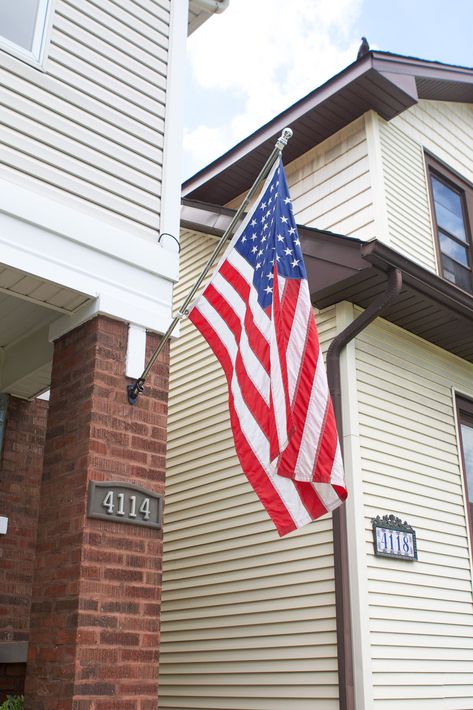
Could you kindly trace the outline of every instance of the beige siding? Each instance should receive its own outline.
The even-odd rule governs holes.
[[[473,105],[448,102],[422,101],[387,123],[378,117],[383,175],[385,188],[385,206],[388,221],[389,245],[431,271],[437,271],[424,153],[428,151],[466,179],[473,183],[473,145],[471,138],[473,131]]]
[[[389,243],[391,247],[433,272],[437,269],[429,201],[429,195],[425,167],[423,147],[392,123],[378,119],[385,191],[384,198],[387,212]]]
[[[460,103],[427,101],[423,100],[394,119],[391,123],[401,130],[471,182],[473,182],[473,143],[471,139],[473,128],[473,105]]]
[[[332,533],[330,515],[281,540],[240,470],[233,448],[227,409],[227,396],[223,372],[199,333],[186,321],[172,351],[162,613],[160,675],[160,710],[172,708],[217,708],[224,710],[338,710],[338,689]],[[184,267],[176,298],[180,302],[214,245],[212,238],[187,232],[182,235],[181,263]],[[333,338],[334,310],[330,309],[318,318],[322,344]]]
[[[462,392],[473,396],[473,366],[389,325],[379,322],[362,333],[356,342],[357,378],[365,524],[374,705],[375,710],[413,710],[420,708],[450,710],[473,707],[473,633],[472,574],[463,488],[455,426],[452,385]],[[390,512],[407,521],[417,530],[419,562],[411,563],[374,557],[370,519]]]
[[[170,0],[57,0],[46,70],[42,72],[2,52],[0,58],[0,177],[16,181],[60,199],[73,200],[79,207],[107,213],[112,219],[142,227],[143,235],[158,227],[159,222],[169,19]]]
[[[298,224],[335,232],[361,239],[370,239],[376,236],[375,229],[372,189],[368,158],[368,146],[364,121],[362,117],[349,125],[291,163],[284,165],[293,205],[295,217]],[[228,207],[237,208],[245,195],[240,195],[229,203]]]
[[[368,160],[368,152],[365,127],[363,119],[359,119],[298,159],[286,167],[287,176],[297,222],[304,225],[332,231],[368,240],[374,236],[374,219]]]

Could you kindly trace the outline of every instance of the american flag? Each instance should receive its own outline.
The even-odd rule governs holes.
[[[243,470],[281,536],[308,523],[340,505],[347,496],[334,414],[312,309],[303,257],[283,167],[280,160],[273,168],[254,207],[248,214],[233,238],[207,287],[191,307],[189,318],[204,336],[224,369],[228,385],[230,417],[236,450]]]

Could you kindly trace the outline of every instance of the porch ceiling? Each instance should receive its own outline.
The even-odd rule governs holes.
[[[64,313],[70,315],[91,300],[89,296],[5,265],[0,265],[0,390],[22,398],[31,398],[49,387],[53,348],[49,340],[49,325]]]

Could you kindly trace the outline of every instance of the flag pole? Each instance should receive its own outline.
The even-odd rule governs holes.
[[[284,148],[293,134],[292,129],[285,127],[276,143],[274,148],[242,203],[236,212],[230,224],[225,231],[215,248],[194,285],[191,289],[167,330],[163,335],[159,344],[152,355],[140,377],[136,379],[134,383],[127,386],[128,400],[131,405],[135,405],[139,395],[144,389],[144,384],[147,376],[180,320],[187,316],[189,306],[212,266],[217,258],[221,253],[235,230],[245,210],[257,191],[261,183],[265,179]]]

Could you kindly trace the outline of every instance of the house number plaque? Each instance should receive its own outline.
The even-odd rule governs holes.
[[[398,518],[391,514],[382,517],[378,516],[372,520],[374,551],[376,556],[380,556],[412,561],[418,559],[417,554],[416,531],[405,521],[403,522]]]
[[[138,525],[147,527],[162,528],[162,496],[154,492],[138,486],[121,482],[102,482],[90,481],[88,491],[88,502],[87,517],[97,518],[114,522]]]

